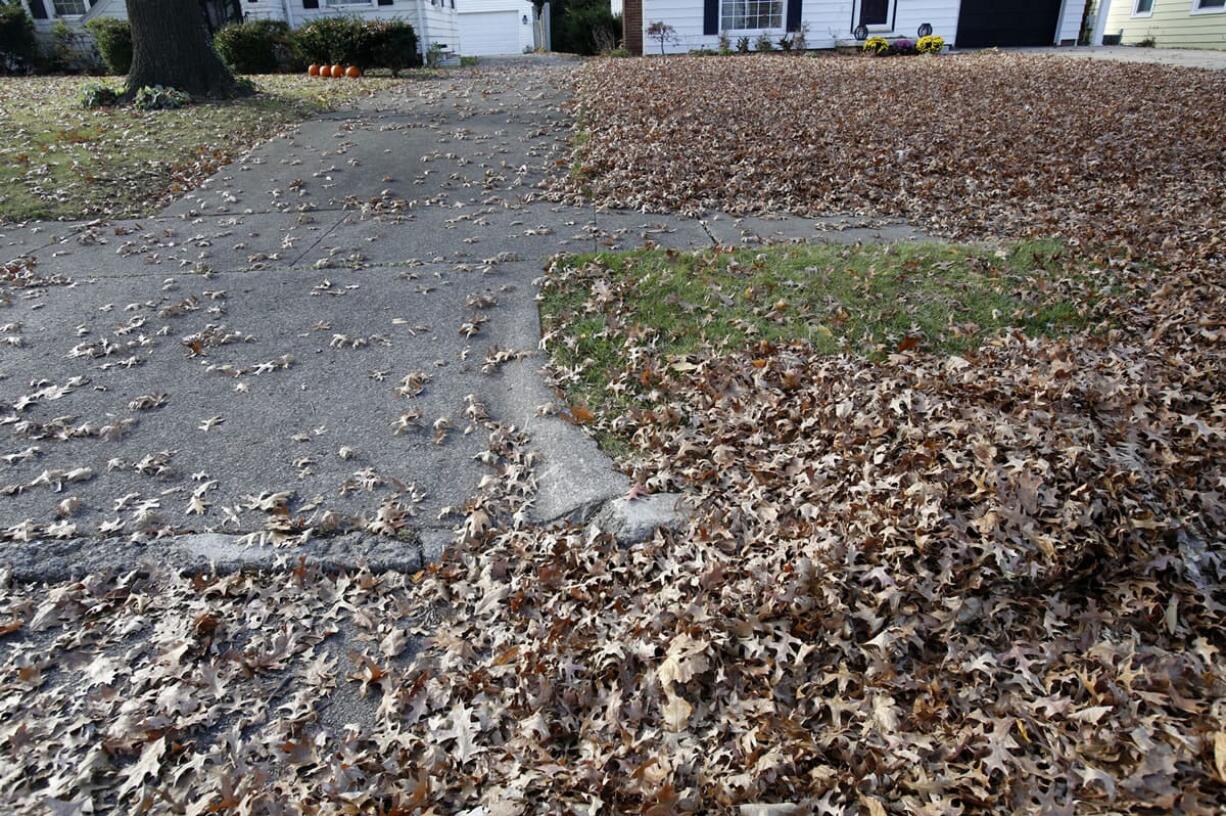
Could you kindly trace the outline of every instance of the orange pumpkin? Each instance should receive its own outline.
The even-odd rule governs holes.
[[[357,78],[361,77],[362,73],[360,69],[356,66],[349,66],[346,70],[346,76],[350,78]]]
[[[333,64],[331,71],[331,77],[336,78],[340,78],[344,77],[345,70],[343,65],[338,64]]]
[[[331,70],[329,65],[323,65],[318,67],[318,76],[326,78],[330,75],[330,70]]]
[[[311,76],[318,76],[320,72],[320,67],[316,64],[311,64],[308,69],[308,74]]]

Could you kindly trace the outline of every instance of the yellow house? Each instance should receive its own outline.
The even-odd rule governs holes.
[[[1117,36],[1119,44],[1132,45],[1152,40],[1154,46],[1168,48],[1226,49],[1226,0],[1094,0],[1091,12],[1093,16],[1093,44],[1112,43]]]

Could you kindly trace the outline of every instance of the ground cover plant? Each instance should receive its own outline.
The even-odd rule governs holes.
[[[194,187],[219,167],[293,123],[395,84],[391,80],[365,79],[361,82],[326,83],[307,77],[263,76],[254,78],[261,94],[232,102],[195,104],[175,110],[140,111],[130,107],[83,108],[83,96],[97,96],[98,80],[79,77],[38,77],[0,78],[0,128],[9,136],[0,147],[0,219],[19,221],[37,218],[83,218],[103,214],[116,217],[142,215],[156,210],[167,198]]]

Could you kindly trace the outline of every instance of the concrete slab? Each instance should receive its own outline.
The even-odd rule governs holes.
[[[833,243],[886,243],[931,239],[925,233],[908,224],[881,219],[850,217],[806,218],[788,215],[764,216],[734,216],[715,212],[704,220],[704,225],[717,243],[727,246],[755,246],[776,243],[826,242]]]
[[[1010,50],[1026,53],[1050,54],[1067,58],[1155,64],[1177,67],[1213,70],[1226,70],[1226,51],[1214,50],[1174,48],[1143,48],[1132,46],[1083,46],[1069,47],[1057,47]]]
[[[343,212],[295,212],[215,215],[207,217],[159,217],[117,221],[78,232],[25,254],[34,259],[39,273],[66,275],[77,281],[94,277],[161,276],[190,272],[227,271],[292,266],[341,220]]]

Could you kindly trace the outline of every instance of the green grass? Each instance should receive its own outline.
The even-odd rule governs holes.
[[[567,399],[604,415],[630,409],[640,372],[628,370],[627,338],[652,347],[657,363],[685,355],[733,352],[802,341],[818,353],[845,352],[879,360],[901,349],[966,355],[1008,328],[1034,335],[1065,333],[1088,324],[1089,280],[1076,270],[1059,242],[1041,241],[1016,244],[1004,250],[936,243],[910,243],[885,246],[849,247],[828,244],[778,245],[765,248],[689,253],[661,250],[576,255],[564,259],[546,285],[541,306],[543,326],[566,340],[551,344],[554,362],[563,367],[583,366],[577,381],[568,385]],[[607,436],[601,442],[619,452],[619,442]],[[620,379],[631,387],[614,388]]]
[[[221,165],[295,121],[351,103],[355,99],[404,81],[365,78],[361,81],[323,80],[301,76],[253,76],[260,93],[251,98],[227,102],[197,104],[179,110],[142,112],[126,107],[86,111],[77,104],[83,87],[99,80],[87,77],[0,77],[0,131],[6,135],[0,144],[0,220],[83,218],[97,216],[137,216],[151,213],[165,197],[188,189]],[[107,83],[118,89],[123,80],[112,77]]]

